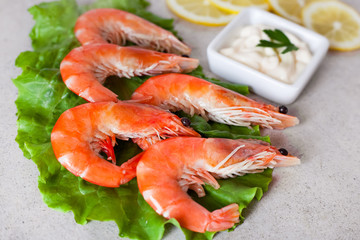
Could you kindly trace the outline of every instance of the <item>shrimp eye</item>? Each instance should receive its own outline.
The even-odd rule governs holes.
[[[280,148],[279,151],[282,155],[287,156],[288,155],[288,151],[285,149],[284,148]]]
[[[288,108],[285,106],[283,105],[279,107],[279,112],[283,114],[287,114],[288,112]]]
[[[183,56],[181,57],[189,58],[191,56],[184,54],[180,56]]]
[[[189,127],[191,123],[190,119],[189,119],[186,117],[182,117],[181,120],[182,124],[187,127]]]

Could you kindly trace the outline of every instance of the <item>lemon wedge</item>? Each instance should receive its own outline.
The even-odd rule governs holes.
[[[178,16],[182,18],[191,22],[205,25],[210,26],[217,26],[224,25],[231,21],[236,15],[227,13],[221,10],[210,4],[210,0],[166,0],[166,2],[171,11],[172,11]]]
[[[252,7],[252,6],[261,8],[265,10],[269,10],[269,6],[266,0],[210,0],[211,4],[220,9],[227,12],[232,13],[238,13],[243,9],[246,7]]]
[[[267,0],[270,5],[271,10],[272,10],[279,15],[295,22],[300,23],[301,23],[301,13],[302,9],[305,5],[314,2],[323,1],[325,0]]]
[[[307,5],[303,10],[302,17],[303,24],[308,28],[313,30],[323,35],[329,39],[330,43],[330,48],[335,50],[346,51],[354,50],[360,48],[360,14],[353,8],[343,3],[336,1],[329,2],[318,2]]]

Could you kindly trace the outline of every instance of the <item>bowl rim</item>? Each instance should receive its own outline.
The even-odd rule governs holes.
[[[317,68],[328,51],[329,45],[329,41],[323,36],[315,32],[279,16],[255,7],[249,7],[240,12],[224,29],[222,29],[210,43],[207,48],[208,56],[208,62],[210,57],[215,56],[221,60],[229,62],[233,64],[227,64],[230,66],[235,64],[239,66],[238,71],[245,71],[257,78],[269,82],[277,87],[285,88],[298,89],[300,94],[303,89],[309,81]],[[262,24],[269,25],[269,27],[279,28],[293,34],[307,44],[312,54],[312,58],[311,59],[302,72],[293,83],[286,83],[274,78],[247,65],[239,62],[222,54],[219,52],[221,44],[225,42],[224,40],[234,34],[232,30],[240,29],[240,24],[244,22],[244,19],[251,22],[251,15],[255,15],[253,14],[261,15],[261,18],[255,18],[255,24]],[[265,19],[271,19],[271,22],[276,22],[277,27],[270,24],[267,24]],[[309,37],[316,41],[309,42]],[[242,24],[242,26],[253,24]]]

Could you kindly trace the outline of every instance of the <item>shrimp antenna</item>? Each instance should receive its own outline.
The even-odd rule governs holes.
[[[241,145],[237,147],[236,147],[230,154],[213,168],[215,170],[217,170],[227,162],[240,148],[245,147],[245,145]]]
[[[178,136],[178,133],[177,133],[169,128],[167,127],[163,127],[166,129],[170,132],[176,136]]]

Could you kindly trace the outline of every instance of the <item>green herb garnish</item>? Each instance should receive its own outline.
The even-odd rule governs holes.
[[[260,40],[260,43],[256,46],[259,47],[268,47],[276,49],[277,48],[285,47],[287,48],[280,53],[284,54],[288,52],[298,50],[298,46],[297,48],[282,31],[278,29],[273,30],[267,29],[263,30],[263,32],[272,40],[270,41],[264,40]]]

